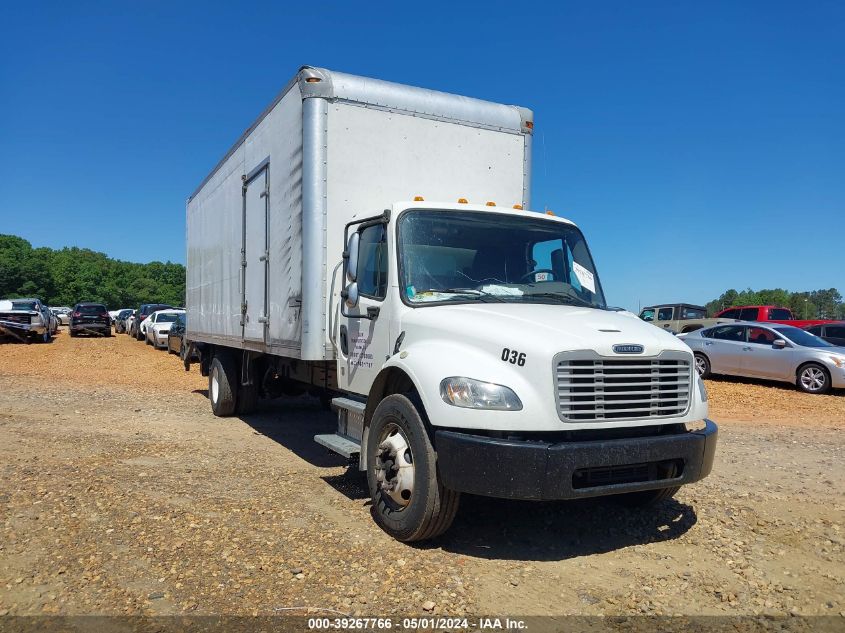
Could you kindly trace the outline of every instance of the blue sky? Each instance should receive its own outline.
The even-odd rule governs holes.
[[[845,3],[839,2],[621,2],[323,3],[104,2],[18,3],[5,7],[0,32],[0,231],[20,235],[39,246],[83,245],[130,261],[184,260],[184,201],[213,165],[303,63],[534,108],[536,124],[533,202],[577,221],[588,237],[609,302],[634,309],[640,304],[671,300],[705,302],[730,287],[785,287],[792,290],[845,287]]]

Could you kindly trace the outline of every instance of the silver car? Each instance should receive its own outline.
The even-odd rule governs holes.
[[[682,339],[694,352],[696,369],[701,377],[705,378],[711,374],[723,374],[768,379],[792,383],[803,391],[815,394],[827,392],[831,388],[845,388],[845,348],[835,346],[801,329],[786,325],[771,325],[754,322],[739,322],[702,329],[685,335]]]

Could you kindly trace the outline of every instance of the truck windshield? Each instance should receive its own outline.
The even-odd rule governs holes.
[[[574,305],[605,309],[605,299],[584,237],[577,227],[560,221],[488,212],[462,212],[454,210],[415,210],[404,213],[399,222],[400,287],[405,301],[412,304],[480,301],[518,303],[540,303]]]

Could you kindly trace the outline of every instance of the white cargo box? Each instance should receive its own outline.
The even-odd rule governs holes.
[[[201,184],[187,202],[187,323],[189,339],[307,360],[324,360],[335,358],[327,328],[331,277],[343,254],[343,227],[353,218],[379,214],[394,203],[422,196],[428,201],[496,201],[498,205],[529,204],[532,113],[526,109],[304,66]]]

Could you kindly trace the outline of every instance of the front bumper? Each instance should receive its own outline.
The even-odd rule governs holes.
[[[168,332],[161,333],[156,331],[154,332],[152,337],[156,345],[162,346],[167,345],[168,339]]]
[[[707,476],[712,469],[718,433],[716,424],[707,419],[705,429],[681,434],[584,441],[550,442],[500,439],[451,431],[435,431],[438,469],[443,485],[453,490],[491,497],[533,500],[575,499],[679,486],[697,481]]]
[[[5,332],[12,335],[19,334],[35,333],[40,335],[44,334],[47,328],[43,323],[21,323],[16,321],[0,320],[0,333]]]

